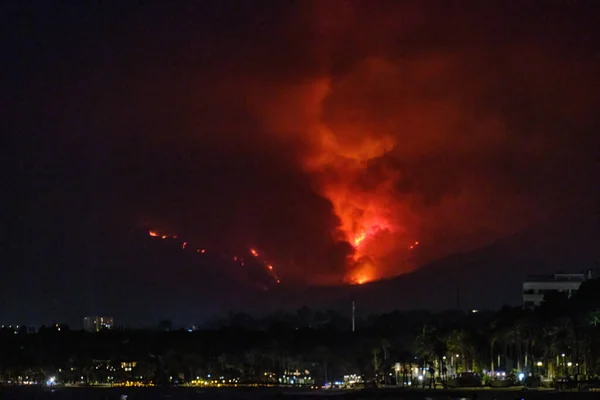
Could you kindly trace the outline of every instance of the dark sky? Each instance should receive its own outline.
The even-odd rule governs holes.
[[[599,188],[600,15],[593,1],[286,1],[209,1],[172,2],[4,2],[1,10],[2,86],[0,97],[4,133],[0,152],[5,183],[1,203],[2,317],[22,321],[70,318],[78,314],[102,312],[90,292],[104,290],[97,277],[127,260],[128,270],[146,274],[151,267],[134,256],[121,257],[117,250],[131,244],[133,233],[149,228],[177,234],[209,248],[233,250],[257,246],[277,264],[283,279],[301,284],[334,284],[362,277],[369,280],[400,274],[447,255],[480,247],[524,228],[570,212],[597,213]],[[176,284],[190,285],[189,279],[178,277],[177,264],[167,266]]]

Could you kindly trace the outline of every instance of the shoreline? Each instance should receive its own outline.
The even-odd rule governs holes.
[[[154,399],[171,400],[196,398],[203,399],[229,398],[234,399],[291,398],[298,399],[320,397],[329,397],[353,399],[362,399],[451,400],[519,400],[552,398],[553,399],[594,399],[598,398],[599,392],[559,391],[548,389],[525,389],[521,387],[507,388],[472,388],[450,389],[417,389],[395,388],[335,390],[308,390],[300,388],[234,387],[218,388],[172,387],[131,387],[77,386],[37,387],[1,386],[0,390],[3,399],[20,398],[26,393],[28,398],[33,399],[41,398],[68,399],[74,399],[73,394],[79,391],[84,399],[118,399],[125,394],[128,400],[147,399]]]

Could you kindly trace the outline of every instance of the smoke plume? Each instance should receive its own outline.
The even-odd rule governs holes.
[[[597,199],[598,101],[599,82],[597,11],[583,2],[539,2],[306,0],[294,1],[155,3],[140,9],[81,9],[70,14],[60,8],[27,14],[24,27],[43,21],[40,38],[22,43],[10,58],[18,68],[10,87],[27,107],[12,113],[33,140],[18,144],[33,161],[28,164],[16,159],[31,195],[28,216],[49,231],[68,219],[83,236],[91,224],[136,225],[176,233],[208,248],[259,249],[277,264],[282,280],[316,284],[359,283],[405,273],[431,260],[484,245],[534,223],[566,211],[594,206]],[[22,55],[29,51],[39,59],[34,69]]]

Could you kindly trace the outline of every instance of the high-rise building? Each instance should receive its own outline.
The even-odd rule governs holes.
[[[99,316],[89,316],[84,318],[84,330],[90,332],[98,332],[102,330],[111,329],[114,327],[114,321],[113,317]]]
[[[592,271],[585,273],[556,273],[551,275],[535,276],[529,276],[523,284],[523,290],[522,294],[524,307],[530,308],[540,306],[544,299],[545,294],[552,292],[560,292],[569,297],[577,291],[583,282],[592,277]]]

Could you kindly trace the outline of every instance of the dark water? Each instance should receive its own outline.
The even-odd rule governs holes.
[[[127,400],[202,400],[235,399],[244,400],[290,398],[300,400],[304,398],[317,398],[328,397],[334,398],[338,396],[303,395],[303,392],[290,390],[284,392],[280,390],[271,388],[210,388],[206,389],[194,388],[73,388],[58,388],[52,389],[28,387],[6,387],[0,389],[0,400],[18,399],[29,400],[122,400],[124,394]]]
[[[268,388],[214,388],[210,389],[184,388],[58,388],[53,390],[27,387],[2,387],[0,391],[0,400],[22,399],[27,400],[122,400],[125,394],[127,400],[207,400],[230,399],[234,400],[287,399],[301,400],[308,399],[352,399],[361,400],[373,399],[390,400],[394,399],[405,400],[529,400],[544,399],[561,400],[573,399],[582,400],[600,399],[600,393],[559,392],[495,391],[491,390],[475,391],[410,391],[394,389],[389,389],[371,391],[325,392],[314,391],[308,392],[299,390]]]

